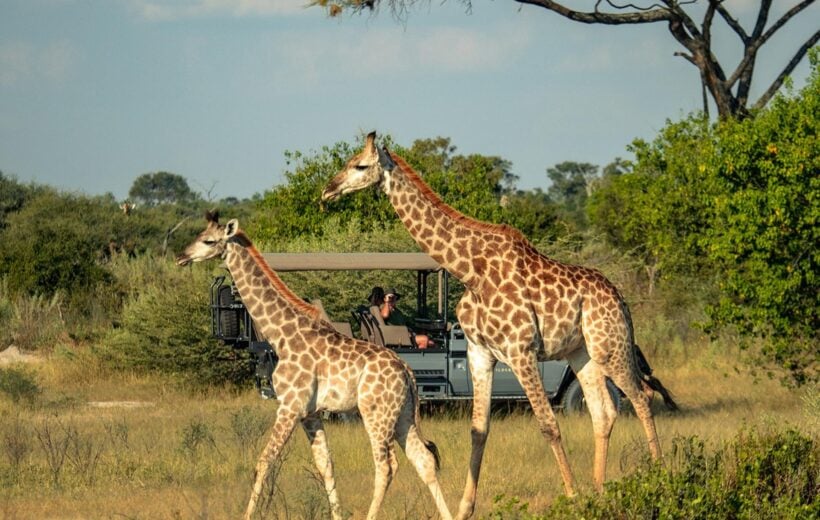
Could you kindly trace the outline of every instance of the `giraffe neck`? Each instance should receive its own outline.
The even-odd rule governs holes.
[[[296,323],[300,318],[306,316],[314,320],[318,319],[318,310],[304,301],[295,294],[290,289],[268,265],[259,252],[244,234],[239,234],[227,244],[225,262],[246,308],[253,320],[258,333],[274,346],[282,336],[282,326],[286,323]]]
[[[526,240],[517,230],[508,226],[486,223],[470,218],[443,202],[438,196],[402,158],[391,153],[391,157],[397,166],[388,176],[383,186],[401,221],[421,248],[454,276],[468,286],[479,282],[474,265],[477,260],[486,260],[488,253],[487,248],[478,248],[472,246],[483,241],[500,243],[512,240]]]

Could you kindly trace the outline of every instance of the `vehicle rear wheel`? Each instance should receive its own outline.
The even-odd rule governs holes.
[[[228,338],[235,338],[239,337],[239,311],[222,308],[219,312],[219,321],[220,327],[223,337]],[[218,297],[220,307],[226,307],[231,305],[236,302],[230,286],[226,285],[219,288]]]
[[[583,414],[587,413],[587,409],[582,389],[578,380],[574,379],[569,385],[563,395],[561,401],[563,413],[566,415]],[[611,380],[607,379],[606,382],[609,393],[615,407],[616,412],[620,412],[621,408],[621,395],[620,391],[617,387]]]

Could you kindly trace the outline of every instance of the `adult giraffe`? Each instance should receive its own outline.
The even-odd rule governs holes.
[[[324,202],[378,184],[387,195],[399,217],[421,248],[465,284],[466,291],[455,312],[468,340],[468,355],[474,392],[471,435],[472,450],[467,479],[457,518],[466,518],[473,515],[481,463],[489,429],[489,415],[493,369],[499,360],[510,366],[525,391],[544,437],[548,440],[556,457],[567,495],[574,495],[575,481],[562,444],[559,428],[541,381],[537,361],[548,359],[568,359],[581,385],[592,418],[595,441],[594,482],[599,491],[603,486],[610,433],[617,414],[605,384],[609,376],[631,401],[645,431],[652,457],[660,458],[660,448],[648,396],[642,391],[634,346],[632,321],[626,303],[616,288],[597,270],[559,263],[540,254],[520,232],[508,226],[485,223],[469,218],[444,203],[403,159],[375,145],[376,133],[368,134],[363,151],[350,159],[345,168],[331,180],[321,195]]]
[[[301,423],[308,437],[316,465],[323,478],[333,520],[343,519],[337,495],[332,463],[320,414],[325,411],[342,412],[358,408],[370,441],[375,468],[374,494],[366,518],[375,519],[387,489],[398,467],[393,442],[399,444],[430,491],[442,518],[451,519],[437,479],[438,455],[435,445],[422,437],[419,427],[419,404],[415,379],[409,367],[391,350],[345,336],[319,317],[319,310],[297,297],[268,265],[235,219],[220,226],[217,212],[207,212],[207,226],[176,259],[179,266],[219,257],[223,258],[258,334],[271,344],[279,360],[273,376],[273,384],[279,403],[271,435],[257,464],[254,485],[244,519],[251,520],[270,466],[278,457],[297,424]]]

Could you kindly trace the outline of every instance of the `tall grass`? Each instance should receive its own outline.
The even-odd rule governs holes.
[[[275,414],[276,402],[260,400],[254,393],[215,388],[205,393],[184,392],[160,377],[101,372],[97,379],[80,377],[75,384],[62,373],[67,362],[55,358],[25,370],[40,390],[31,397],[38,405],[22,407],[5,394],[0,394],[0,516],[19,519],[54,517],[109,518],[235,518],[241,515],[248,497],[255,463]],[[658,483],[682,474],[685,453],[699,453],[705,460],[737,458],[737,447],[758,439],[754,453],[764,454],[792,430],[800,433],[793,442],[806,437],[816,444],[819,437],[815,395],[783,388],[775,381],[755,378],[732,367],[732,358],[716,355],[657,370],[684,407],[680,414],[667,413],[659,402],[654,403],[665,456],[662,473],[651,473],[645,462],[648,452],[641,428],[634,416],[623,414],[615,424],[608,468],[609,486],[628,481]],[[540,434],[531,413],[520,410],[494,416],[483,467],[477,512],[478,518],[527,516],[516,508],[526,505],[526,515],[549,515],[551,510],[561,511],[562,482],[550,450]],[[296,431],[270,485],[267,518],[326,518],[327,504],[304,435]],[[331,421],[326,424],[343,508],[352,515],[361,516],[369,504],[374,479],[369,443],[361,423]],[[441,478],[446,498],[452,509],[460,496],[470,455],[469,408],[461,406],[422,417],[424,434],[438,445],[442,458]],[[435,518],[435,510],[428,493],[405,458],[399,454],[400,470],[386,497],[382,518]],[[597,500],[592,493],[593,438],[588,416],[559,417],[562,434],[584,500]],[[702,452],[685,451],[688,441],[702,443]],[[88,402],[137,401],[102,407]],[[706,488],[711,496],[725,488]]]
[[[24,351],[41,351],[50,352],[60,343],[68,339],[66,323],[63,317],[63,297],[58,293],[51,297],[46,297],[38,295],[16,294],[9,291],[7,282],[5,278],[0,278],[0,350],[13,345]]]

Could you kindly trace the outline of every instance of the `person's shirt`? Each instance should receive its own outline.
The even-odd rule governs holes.
[[[394,308],[386,318],[382,313],[384,321],[386,325],[399,325],[408,326],[408,319],[398,308]]]

